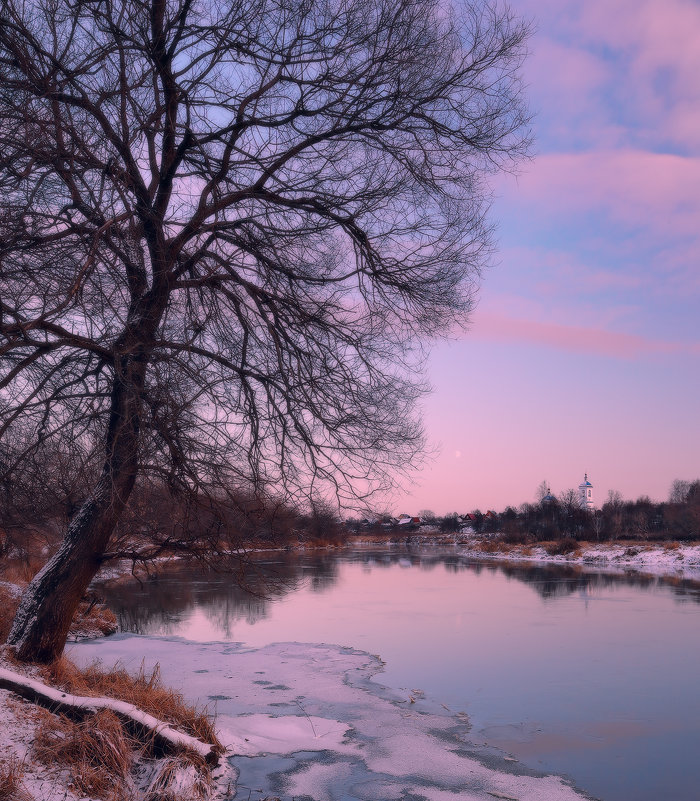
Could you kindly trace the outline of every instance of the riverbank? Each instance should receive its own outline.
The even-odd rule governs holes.
[[[186,688],[188,698],[216,705],[216,734],[236,765],[225,763],[210,779],[196,763],[176,757],[157,759],[123,733],[115,720],[101,720],[86,726],[61,718],[0,688],[0,798],[17,801],[208,801],[238,796],[286,800],[299,796],[321,800],[335,797],[342,786],[359,799],[393,799],[406,796],[436,801],[458,796],[462,801],[489,801],[493,798],[518,798],[522,801],[584,801],[587,797],[561,777],[533,771],[495,750],[478,746],[471,740],[469,716],[426,697],[418,688],[400,694],[375,681],[385,666],[379,657],[352,648],[315,643],[283,643],[255,649],[232,643],[194,643],[177,638],[118,635],[70,644],[66,649],[71,661],[50,669],[16,664],[7,650],[0,649],[0,667],[33,679],[73,689],[66,685],[66,673],[89,674],[98,659],[102,665],[119,664],[99,686],[121,683],[127,671],[141,683],[158,690],[157,676],[170,687]]]
[[[615,572],[632,570],[660,577],[665,576],[700,580],[700,542],[695,541],[682,543],[677,541],[653,542],[643,542],[632,540],[609,543],[597,543],[564,539],[534,544],[509,544],[497,536],[488,538],[470,535],[420,531],[399,537],[390,533],[375,535],[355,535],[348,540],[347,547],[369,546],[454,547],[460,555],[480,559],[557,564],[578,564]]]
[[[5,801],[189,801],[214,801],[231,797],[236,778],[225,759],[214,772],[200,752],[204,743],[212,743],[217,754],[221,749],[209,717],[162,684],[157,666],[149,674],[137,669],[131,675],[118,666],[107,670],[89,665],[80,670],[66,657],[46,666],[18,663],[8,647],[0,645],[0,800]],[[89,601],[80,608],[69,634],[69,644],[102,638],[117,631],[116,618],[109,609]],[[0,580],[0,642],[4,640],[24,585]]]
[[[700,580],[700,543],[682,544],[675,542],[659,544],[641,544],[637,542],[599,544],[583,542],[566,545],[556,542],[537,545],[509,545],[491,540],[461,542],[457,547],[460,555],[483,559],[558,564],[576,564],[613,572],[634,571],[659,577],[673,577]],[[567,550],[563,553],[556,552],[563,547]]]

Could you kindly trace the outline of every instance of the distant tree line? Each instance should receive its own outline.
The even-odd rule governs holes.
[[[613,541],[624,538],[645,541],[700,539],[700,481],[674,480],[667,501],[656,503],[645,495],[632,502],[613,489],[600,509],[592,511],[581,508],[577,493],[572,488],[553,497],[544,483],[537,489],[537,502],[507,507],[502,511],[438,514],[428,509],[420,510],[417,516],[402,522],[385,512],[340,521],[335,508],[320,498],[298,507],[269,493],[256,495],[230,492],[217,499],[209,495],[184,497],[173,494],[165,481],[141,478],[134,492],[129,513],[122,518],[103,562],[124,559],[143,564],[162,556],[187,555],[219,568],[224,560],[253,547],[283,547],[301,544],[339,544],[355,533],[385,533],[401,538],[431,531],[446,534],[472,534],[497,538],[511,544],[559,541]],[[90,472],[97,470],[95,456],[87,449],[78,460],[70,460],[58,450],[45,449],[41,456],[27,462],[17,461],[6,447],[0,450],[0,558],[53,553],[63,529],[80,508]]]
[[[700,539],[700,480],[688,481],[677,479],[672,484],[668,502],[654,502],[646,495],[634,500],[624,500],[618,491],[611,490],[601,509],[591,510],[583,509],[575,489],[564,490],[558,497],[551,495],[545,483],[538,488],[537,503],[524,503],[518,507],[508,506],[501,512],[475,510],[467,514],[451,513],[440,517],[428,509],[419,512],[420,523],[400,526],[395,519],[386,514],[363,520],[349,519],[348,526],[353,530],[403,530],[407,532],[428,526],[443,533],[472,533],[487,536],[498,536],[503,540],[512,544],[567,539],[593,541],[614,541],[618,539],[657,540],[683,540]]]
[[[660,540],[686,540],[700,538],[700,480],[690,481],[675,480],[667,502],[654,502],[646,495],[634,500],[624,500],[619,492],[612,490],[600,509],[590,511],[581,507],[576,492],[570,489],[556,498],[550,495],[533,504],[525,503],[518,508],[508,507],[498,515],[487,517],[478,515],[473,529],[485,533],[501,533],[504,539],[511,542],[541,541],[568,538],[591,541],[613,541],[617,539]]]

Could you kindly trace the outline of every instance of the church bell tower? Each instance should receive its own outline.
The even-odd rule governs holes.
[[[585,472],[583,481],[578,488],[580,505],[584,509],[591,511],[595,509],[592,492],[593,486],[589,480]]]

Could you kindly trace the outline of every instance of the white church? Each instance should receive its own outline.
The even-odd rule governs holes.
[[[595,507],[592,494],[593,486],[588,479],[587,473],[585,472],[583,482],[578,486],[579,499],[581,507],[589,511],[593,511]]]
[[[591,511],[595,510],[593,495],[593,485],[588,479],[587,473],[585,472],[583,482],[578,487],[578,498],[581,508]],[[544,504],[555,502],[556,498],[552,495],[551,491],[548,487],[547,493],[542,500]]]

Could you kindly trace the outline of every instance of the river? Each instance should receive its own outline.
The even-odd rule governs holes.
[[[239,588],[228,575],[197,572],[178,564],[144,584],[105,586],[102,591],[125,631],[153,637],[179,637],[190,643],[237,642],[256,649],[280,642],[329,643],[379,655],[386,664],[372,680],[414,699],[428,698],[454,715],[468,716],[472,742],[501,750],[534,770],[570,777],[578,788],[603,801],[697,801],[700,782],[700,696],[697,685],[697,667],[700,662],[700,590],[694,582],[644,577],[638,574],[608,574],[575,567],[480,562],[462,556],[453,549],[362,548],[349,551],[266,554],[253,559],[248,575],[250,593]],[[244,765],[242,776],[260,776],[261,766]]]

